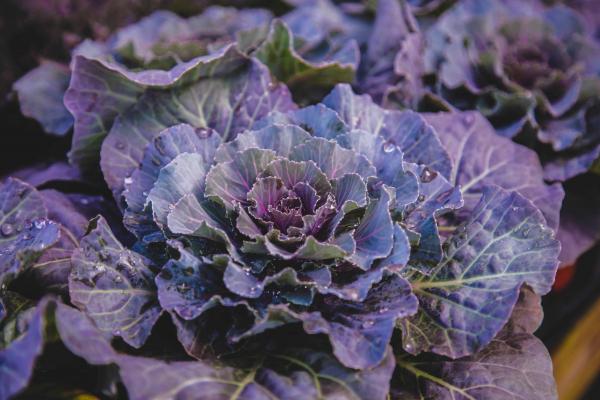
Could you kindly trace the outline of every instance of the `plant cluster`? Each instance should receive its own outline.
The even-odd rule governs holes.
[[[68,63],[46,60],[13,84],[23,114],[37,120],[48,134],[73,137],[67,161],[15,171],[0,184],[0,399],[39,394],[48,384],[39,372],[57,360],[47,357],[50,348],[60,347],[69,361],[101,379],[50,385],[57,399],[79,391],[104,398],[161,399],[557,399],[549,352],[533,334],[542,321],[541,296],[550,292],[559,263],[570,263],[598,240],[599,207],[582,217],[580,202],[563,189],[563,182],[593,170],[600,153],[600,48],[591,21],[569,6],[517,1],[372,1],[291,0],[264,8],[211,6],[188,18],[162,9],[101,39],[78,42]],[[593,203],[600,192],[585,198]]]

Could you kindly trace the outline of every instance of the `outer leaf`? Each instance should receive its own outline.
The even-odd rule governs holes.
[[[162,311],[158,304],[154,281],[154,273],[148,268],[149,261],[142,256],[123,247],[110,230],[104,218],[98,217],[91,221],[88,234],[81,240],[80,248],[75,251],[72,256],[73,269],[69,278],[69,291],[72,302],[86,313],[102,331],[121,337],[129,344],[135,347],[140,347],[150,334],[152,328]]]
[[[59,222],[60,237],[58,241],[44,252],[27,271],[27,278],[31,284],[47,290],[60,293],[65,292],[68,284],[68,278],[71,268],[71,254],[79,245],[79,238],[83,236],[88,223],[88,218],[77,209],[69,198],[60,192],[51,189],[40,191],[45,206],[49,211],[48,216],[53,220]],[[90,197],[84,197],[76,200],[90,201]]]
[[[70,75],[67,67],[61,64],[49,61],[43,61],[40,66],[30,71],[24,76],[14,83],[13,88],[17,93],[22,113],[27,116],[33,118],[39,122],[46,132],[59,136],[66,135],[73,125],[73,118],[63,103],[63,96],[69,84]]]
[[[359,51],[357,44],[353,41],[348,41],[345,46],[332,55],[321,60],[312,61],[305,59],[295,49],[295,42],[291,32],[284,22],[280,20],[273,20],[267,37],[253,55],[267,65],[273,74],[281,81],[287,84],[294,93],[295,89],[302,90],[303,96],[309,96],[311,88],[325,90],[340,82],[352,82],[358,65]]]
[[[429,351],[455,358],[472,354],[490,342],[507,321],[518,298],[519,290],[523,283],[530,285],[537,294],[544,294],[550,290],[558,264],[557,257],[561,246],[553,237],[552,231],[544,225],[544,219],[540,212],[527,200],[515,192],[509,192],[496,187],[485,189],[480,202],[471,217],[445,245],[447,249],[444,259],[429,275],[416,274],[410,279],[420,304],[419,313],[413,317],[402,321],[404,347],[409,353],[417,354],[422,351]]]
[[[197,80],[184,87],[182,81],[178,86],[159,91],[149,91],[116,120],[102,147],[101,164],[105,179],[115,194],[121,194],[124,180],[136,168],[143,157],[143,150],[151,140],[165,128],[180,123],[188,123],[195,127],[204,128],[210,127],[220,133],[224,141],[231,140],[240,132],[251,126],[254,122],[272,110],[287,110],[294,107],[285,86],[273,84],[266,68],[257,62],[249,62],[235,73]]]
[[[156,283],[158,290],[158,297],[163,308],[169,311],[173,311],[186,320],[192,320],[198,317],[207,310],[221,304],[233,306],[238,303],[226,289],[223,283],[223,273],[228,260],[223,263],[212,262],[208,259],[199,259],[183,249],[179,249],[180,257],[176,259],[169,260],[163,267],[160,274],[156,278]]]
[[[477,398],[496,398],[519,399],[524,396],[534,399],[553,399],[557,397],[550,358],[542,343],[531,334],[539,327],[543,317],[540,296],[535,294],[528,286],[522,286],[519,298],[509,321],[497,337],[486,347],[474,355],[454,360],[450,360],[443,357],[424,355],[415,358],[403,353],[398,358],[397,378],[393,384],[392,394],[401,398],[418,395],[430,397],[470,399]]]
[[[47,212],[40,193],[28,184],[13,178],[9,178],[0,185],[0,267],[0,283],[9,279],[13,275],[32,265],[41,255],[44,251],[56,243],[60,237],[59,225],[45,219]]]
[[[59,336],[66,347],[73,353],[83,358],[89,363],[95,365],[110,364],[116,357],[116,353],[111,346],[106,334],[103,334],[85,314],[76,309],[57,302],[55,316],[56,326]]]
[[[43,201],[40,195],[32,186],[14,178],[9,178],[0,184],[0,204],[2,204],[0,222],[0,228],[3,237],[2,246],[8,246],[10,238],[16,237],[33,220],[47,217],[47,212],[43,205]]]
[[[387,346],[391,337],[396,319],[403,318],[415,313],[417,309],[417,301],[411,290],[409,283],[395,274],[373,286],[365,300],[361,302],[345,301],[332,296],[327,297],[314,309],[319,311],[303,312],[295,312],[282,305],[270,306],[265,317],[257,321],[251,331],[244,333],[247,337],[295,320],[302,321],[304,329],[308,334],[327,334],[333,347],[334,354],[341,363],[350,368],[362,369],[374,367],[384,359]],[[396,293],[390,297],[388,293]]]
[[[138,400],[150,398],[175,398],[183,400],[197,398],[199,393],[208,398],[230,398],[239,397],[247,384],[251,384],[251,377],[247,382],[235,380],[234,374],[235,370],[228,368],[216,368],[207,363],[200,361],[183,361],[170,363],[150,358],[126,356],[120,356],[119,363],[122,378],[132,400]]]
[[[416,359],[405,356],[397,358],[400,377],[398,382],[399,398],[408,398],[409,394],[423,398],[474,400],[475,399],[524,399],[541,400],[558,398],[552,372],[551,358],[541,341],[527,333],[511,333],[503,333],[477,354],[455,360],[421,357]]]
[[[345,368],[325,354],[307,349],[302,349],[272,354],[273,361],[280,365],[259,367],[244,371],[213,364],[203,361],[169,363],[162,361],[140,357],[122,356],[119,361],[122,376],[131,399],[160,398],[195,399],[199,393],[209,398],[238,399],[269,399],[278,398],[283,400],[321,398],[340,398],[357,400],[363,398],[384,399],[393,367],[393,358],[389,350],[384,363],[370,370],[358,372]],[[290,378],[282,374],[291,374]]]
[[[22,334],[4,348],[0,349],[0,399],[9,399],[21,390],[26,387],[32,375],[35,361],[37,357],[42,351],[43,347],[45,324],[44,315],[46,311],[45,303],[41,303],[28,317],[27,326]]]
[[[44,205],[48,210],[48,218],[59,223],[60,237],[57,242],[45,251],[26,271],[26,278],[32,286],[32,290],[46,290],[61,294],[67,294],[68,278],[71,268],[71,254],[79,245],[79,239],[85,235],[89,219],[101,213],[107,218],[118,236],[124,240],[129,241],[129,237],[121,225],[121,215],[110,199],[106,199],[102,196],[71,193],[66,194],[50,189],[46,189],[39,192],[43,199]]]
[[[6,249],[1,253],[0,262],[0,283],[6,283],[13,275],[18,273],[31,266],[39,259],[43,252],[59,241],[60,237],[60,226],[54,222],[44,219],[33,221],[30,225],[25,227],[19,234],[11,239],[6,245]]]
[[[389,383],[394,367],[393,354],[388,345],[382,363],[369,369],[356,371],[345,367],[328,354],[309,348],[288,348],[283,351],[277,347],[266,352],[256,365],[247,369],[236,369],[207,358],[200,361],[186,361],[170,362],[157,359],[123,355],[114,351],[108,342],[85,315],[67,306],[57,303],[56,322],[61,339],[70,350],[90,363],[96,365],[115,363],[120,367],[120,374],[131,399],[162,398],[196,399],[200,392],[203,397],[210,395],[219,399],[269,399],[276,398],[293,400],[297,399],[334,398],[359,400],[365,398],[380,400],[385,399],[389,389]]]
[[[425,118],[434,127],[452,160],[454,166],[449,181],[454,185],[460,185],[465,203],[464,211],[458,211],[466,214],[474,209],[480,198],[482,190],[489,185],[497,185],[507,190],[515,190],[534,203],[543,213],[549,226],[554,229],[558,227],[560,207],[564,194],[560,184],[548,185],[544,183],[542,168],[536,154],[528,149],[496,134],[491,125],[477,112],[464,112],[462,113],[447,113],[427,114]]]
[[[503,329],[504,332],[519,333],[529,333],[533,334],[541,325],[544,315],[541,296],[535,293],[531,288],[524,284],[520,291],[519,297],[515,306],[513,312],[509,321]]]
[[[300,370],[310,375],[317,398],[363,399],[367,398],[375,400],[380,399],[385,399],[388,393],[389,385],[389,377],[394,364],[391,350],[388,346],[383,360],[380,364],[372,368],[358,371],[346,368],[332,357],[324,353],[308,349],[293,350],[287,354],[279,356],[280,360],[288,361],[290,367],[298,366]],[[264,386],[270,387],[267,382],[263,381]],[[309,390],[304,390],[303,393],[313,393]],[[285,393],[281,393],[282,398],[287,398]],[[289,396],[290,400],[297,398]]]
[[[51,183],[55,183],[59,181],[64,182],[75,182],[79,183],[83,181],[81,175],[77,169],[69,164],[65,161],[57,161],[55,162],[43,163],[35,164],[26,168],[20,169],[11,173],[12,178],[17,178],[33,186],[38,187]]]
[[[152,88],[167,88],[185,85],[204,77],[225,74],[240,67],[244,62],[243,57],[232,47],[226,47],[211,56],[200,57],[179,65],[168,71],[151,70],[138,72],[131,72],[117,65],[79,56],[75,57],[72,64],[72,78],[64,99],[65,105],[75,119],[72,148],[69,156],[72,163],[87,171],[97,169],[100,147],[117,116],[136,103],[145,91]]]

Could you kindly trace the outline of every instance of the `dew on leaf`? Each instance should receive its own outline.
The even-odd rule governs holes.
[[[421,182],[425,183],[429,183],[430,182],[437,177],[437,172],[432,170],[427,167],[425,167],[421,173],[420,178]]]
[[[3,223],[0,229],[3,236],[10,236],[14,231],[14,226],[9,223]]]

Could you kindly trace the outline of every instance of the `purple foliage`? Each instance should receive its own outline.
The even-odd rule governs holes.
[[[4,180],[0,188],[0,371],[0,400],[36,386],[34,367],[46,345],[58,341],[79,360],[109,376],[103,396],[119,381],[131,399],[164,398],[263,399],[509,398],[556,399],[548,351],[533,335],[541,320],[540,297],[551,289],[559,261],[571,261],[598,240],[576,208],[591,201],[566,195],[561,182],[589,169],[597,156],[597,46],[574,10],[532,3],[460,1],[370,1],[290,0],[285,14],[259,9],[208,7],[202,14],[187,18],[160,10],[109,35],[106,41],[83,41],[73,52],[69,66],[47,61],[14,84],[24,114],[37,120],[48,134],[73,135],[69,161],[27,168]],[[510,139],[534,144],[531,149]]]

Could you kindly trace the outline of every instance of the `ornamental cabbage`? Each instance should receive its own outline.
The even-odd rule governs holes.
[[[45,366],[48,347],[57,345],[81,367],[100,375],[96,386],[82,389],[106,398],[159,399],[306,399],[505,398],[552,399],[557,397],[548,351],[533,334],[541,322],[540,296],[552,289],[561,244],[555,237],[564,192],[560,183],[546,184],[543,167],[535,152],[496,133],[486,118],[476,111],[431,113],[382,108],[379,103],[412,105],[423,93],[416,50],[424,43],[408,4],[381,0],[374,18],[369,7],[296,0],[291,11],[276,19],[267,11],[208,8],[203,15],[186,19],[161,11],[115,33],[106,43],[86,43],[100,53],[77,51],[69,67],[47,63],[32,75],[61,70],[62,77],[47,78],[48,95],[31,104],[31,74],[15,85],[25,109],[53,130],[74,129],[69,166],[63,163],[20,171],[1,183],[0,300],[0,358],[0,399],[36,393],[36,364]],[[403,20],[391,39],[377,38],[394,15]],[[62,98],[70,119],[62,119],[50,98]]]
[[[426,70],[436,74],[436,92],[454,107],[461,109],[477,108],[489,119],[500,135],[512,138],[518,135],[518,139],[526,143],[534,141],[529,136],[536,135],[537,143],[533,145],[544,164],[546,180],[563,181],[589,170],[600,154],[600,134],[597,123],[600,64],[600,48],[589,27],[576,11],[564,5],[545,7],[540,2],[498,1],[483,2],[467,1],[458,3],[436,21],[427,32]]]

